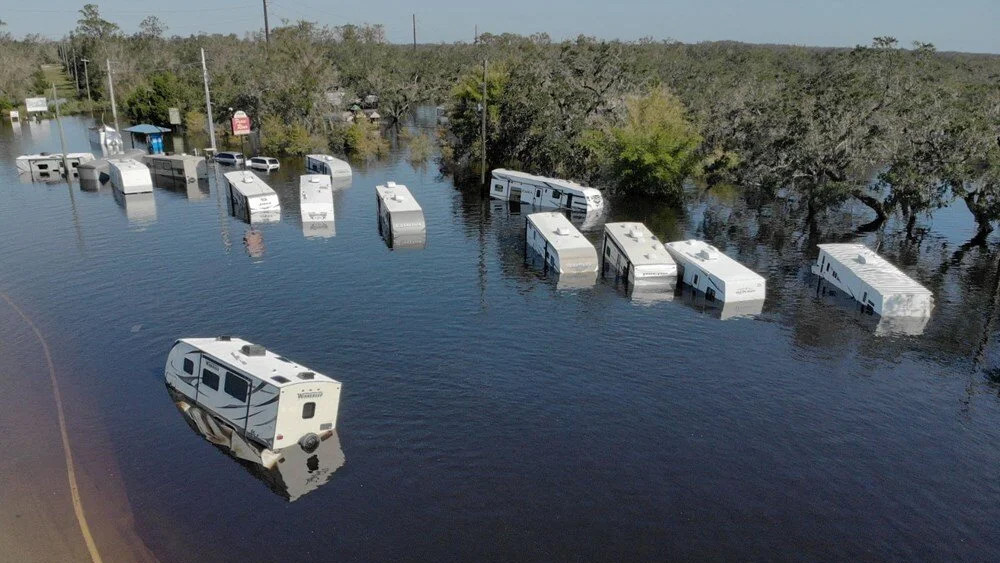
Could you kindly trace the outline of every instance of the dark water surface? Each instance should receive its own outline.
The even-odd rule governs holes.
[[[305,238],[298,213],[299,159],[287,159],[266,179],[282,196],[282,222],[261,227],[264,253],[251,257],[242,240],[249,227],[227,215],[214,176],[203,189],[155,190],[153,202],[125,209],[108,186],[92,193],[76,185],[21,183],[13,164],[19,153],[60,150],[55,123],[25,124],[16,135],[9,124],[0,125],[0,287],[31,314],[53,347],[75,450],[96,475],[103,460],[86,456],[89,435],[110,436],[112,459],[131,503],[138,534],[165,561],[388,560],[928,559],[995,560],[1000,556],[1000,399],[990,375],[1000,358],[995,338],[996,241],[987,249],[960,247],[973,233],[972,219],[960,203],[923,222],[920,243],[907,242],[896,226],[851,239],[874,245],[937,295],[933,317],[919,336],[891,336],[845,301],[820,295],[808,268],[818,240],[775,205],[756,210],[725,194],[699,200],[684,214],[667,209],[612,207],[610,217],[645,221],[661,238],[704,237],[768,278],[768,299],[759,318],[721,320],[695,298],[631,299],[607,282],[568,292],[523,264],[523,213],[457,189],[430,164],[414,168],[401,148],[386,160],[356,166],[352,186],[336,194],[336,237]],[[176,338],[221,334],[243,336],[344,382],[338,433],[345,461],[326,484],[291,503],[189,429],[168,397],[161,378],[166,353]],[[373,185],[389,180],[406,184],[424,208],[428,226],[424,250],[391,251],[377,233]],[[70,150],[88,150],[85,120],[67,119]],[[865,219],[832,215],[828,232],[849,232]],[[54,414],[46,403],[36,410],[47,425]],[[601,222],[586,232],[596,243]]]

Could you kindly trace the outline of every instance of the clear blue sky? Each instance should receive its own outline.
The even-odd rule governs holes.
[[[476,24],[482,32],[548,33],[556,40],[583,34],[631,40],[647,36],[657,39],[671,38],[686,42],[717,40],[828,46],[855,46],[879,35],[892,35],[908,46],[913,40],[930,41],[941,50],[1000,53],[1000,0],[626,0],[618,2],[589,0],[508,0],[487,2],[370,0],[332,2],[328,0],[269,0],[272,27],[283,20],[306,19],[328,25],[382,23],[391,42],[411,41],[411,14],[416,12],[419,42],[472,41]],[[142,18],[153,13],[167,23],[169,34],[186,35],[199,32],[242,32],[262,28],[262,0],[186,0],[156,1],[95,0],[105,18],[116,22],[127,32],[134,32]],[[0,19],[8,22],[7,30],[16,36],[33,33],[55,38],[74,28],[82,0],[46,0],[42,2],[0,0]]]

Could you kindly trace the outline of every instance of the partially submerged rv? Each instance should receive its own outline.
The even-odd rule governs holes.
[[[153,192],[152,178],[148,167],[134,159],[122,158],[113,158],[108,159],[110,182],[115,189],[126,195]]]
[[[189,183],[196,183],[199,178],[208,178],[207,165],[205,158],[186,154],[168,155],[157,154],[153,155],[144,155],[143,160],[149,168],[151,173],[155,176],[164,178],[181,179]]]
[[[36,154],[17,156],[15,164],[19,173],[29,173],[33,178],[46,179],[63,175],[63,153],[40,153]],[[66,153],[66,160],[71,169],[75,170],[81,164],[94,160],[94,156],[90,153]]]
[[[90,142],[95,145],[102,148],[102,153],[107,154],[112,154],[122,152],[124,145],[122,136],[115,128],[108,125],[104,124],[89,128],[88,133]]]
[[[335,220],[332,181],[328,175],[320,174],[308,174],[300,176],[300,214],[302,223],[303,233],[307,238],[327,238],[335,236]]]
[[[255,174],[248,171],[234,171],[223,174],[226,181],[231,213],[236,217],[248,223],[265,222],[274,222],[280,220],[280,203],[276,192]]]
[[[350,179],[352,175],[352,171],[350,165],[345,161],[329,155],[321,154],[311,154],[305,156],[305,161],[306,169],[311,173],[328,175],[333,179]]]
[[[632,222],[605,223],[601,274],[604,276],[613,275],[616,280],[621,280],[625,286],[674,284],[677,276],[677,264],[662,243],[643,223]]]
[[[917,317],[929,317],[934,305],[932,292],[912,279],[886,260],[862,244],[820,244],[816,263],[812,265],[812,272],[832,284],[875,313],[882,316]]]
[[[274,452],[297,444],[309,453],[317,448],[322,434],[335,428],[339,407],[341,383],[245,340],[223,336],[215,338],[190,338],[178,340],[169,352],[165,368],[165,379],[168,386],[195,405],[214,415],[241,437],[271,452],[264,452],[264,456],[275,457]]]
[[[546,268],[560,274],[572,274],[598,272],[598,258],[596,249],[570,222],[562,213],[554,212],[530,213],[526,219],[526,244],[528,249],[541,256]]]
[[[385,238],[388,245],[392,248],[400,245],[395,242],[411,238],[426,239],[426,225],[422,209],[405,185],[387,181],[387,185],[376,185],[376,208],[378,219],[379,232]]]
[[[761,276],[723,253],[713,246],[701,240],[687,240],[665,244],[668,250],[679,266],[681,278],[684,283],[705,294],[707,299],[728,302],[763,300],[765,296],[765,279]]]
[[[539,207],[562,208],[585,213],[597,212],[603,208],[604,200],[599,190],[591,187],[586,187],[568,180],[544,177],[506,169],[495,169],[492,173],[490,192],[492,198],[528,203]]]

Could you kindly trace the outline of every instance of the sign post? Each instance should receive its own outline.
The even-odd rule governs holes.
[[[244,141],[243,136],[251,134],[251,124],[249,116],[244,111],[236,111],[233,115],[231,123],[234,136],[235,135],[240,136],[241,142],[241,152],[244,152]]]

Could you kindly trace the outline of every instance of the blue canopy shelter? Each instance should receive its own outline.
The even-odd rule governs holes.
[[[171,129],[148,124],[140,124],[123,130],[130,134],[130,142],[133,149],[134,147],[134,135],[139,134],[146,138],[150,154],[161,154],[164,152],[163,145],[163,133],[171,132]]]

